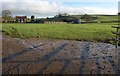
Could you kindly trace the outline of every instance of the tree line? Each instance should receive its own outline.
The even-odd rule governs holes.
[[[56,15],[52,18],[47,18],[49,17],[40,19],[43,21],[61,21],[71,23],[69,22],[75,21],[76,22],[81,19],[87,22],[90,22],[98,18],[96,17],[92,17],[92,16],[87,14],[83,15],[82,16],[78,18],[79,17],[75,17],[71,15],[69,15],[66,13],[58,13],[60,14]],[[12,12],[9,10],[3,10],[2,13],[2,18],[4,21],[5,22],[11,22],[15,20],[16,19],[12,16]],[[29,21],[34,22],[35,18],[34,14],[33,16],[32,14],[31,19],[31,20]]]

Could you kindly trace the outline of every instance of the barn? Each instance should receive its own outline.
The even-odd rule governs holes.
[[[25,23],[27,20],[27,16],[16,16],[16,22],[21,23]]]
[[[67,22],[57,21],[46,21],[43,23],[48,24],[67,24]]]

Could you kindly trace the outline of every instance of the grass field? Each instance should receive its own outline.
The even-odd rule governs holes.
[[[5,23],[7,24],[2,24],[2,32],[3,32],[8,35],[12,37],[23,38],[27,38],[36,37],[34,38],[38,37],[43,38],[60,39],[76,40],[92,41],[98,41],[107,42],[111,42],[110,40],[113,35],[111,32],[112,31],[116,30],[110,27],[116,24],[104,24],[106,23],[102,24],[26,24],[20,23],[22,24],[17,23],[15,24]]]

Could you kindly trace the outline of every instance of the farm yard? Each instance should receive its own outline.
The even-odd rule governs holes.
[[[2,9],[0,13],[0,47],[1,51],[0,60],[0,73],[2,76],[7,75],[7,76],[12,75],[49,75],[58,75],[63,76],[67,74],[80,75],[80,76],[85,75],[93,75],[98,76],[98,75],[102,76],[106,75],[111,76],[120,76],[120,10],[119,8],[120,2],[102,1],[104,2],[98,1],[79,1],[72,0],[74,1],[55,0],[57,1],[51,0],[14,0],[2,0]]]
[[[95,74],[118,74],[120,73],[120,69],[119,67],[117,58],[116,53],[115,46],[110,44],[98,42],[88,42],[69,40],[61,40],[49,39],[33,38],[25,39],[13,38],[3,35],[2,39],[3,46],[2,49],[2,71],[3,75],[6,74],[92,74],[90,75]]]
[[[3,22],[1,31],[3,32],[1,40],[2,40],[2,69],[2,73],[5,74],[92,74],[119,74],[120,72],[119,66],[118,63],[118,57],[120,56],[116,56],[116,53],[115,46],[109,43],[112,43],[111,38],[113,36],[115,36],[110,32],[116,30],[110,27],[115,25],[116,27],[117,23],[104,23],[74,24],[44,24],[14,23],[4,23]],[[119,49],[117,50],[120,50],[120,46]]]

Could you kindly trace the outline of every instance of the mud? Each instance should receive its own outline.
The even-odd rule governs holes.
[[[105,43],[85,42],[78,41],[62,40],[43,39],[39,38],[23,39],[15,38],[11,38],[7,36],[3,35],[0,39],[2,43],[2,74],[92,74],[119,74],[120,72],[119,64],[118,59],[120,56],[116,56],[116,53],[115,46],[110,44]],[[120,46],[118,50],[120,51]]]

